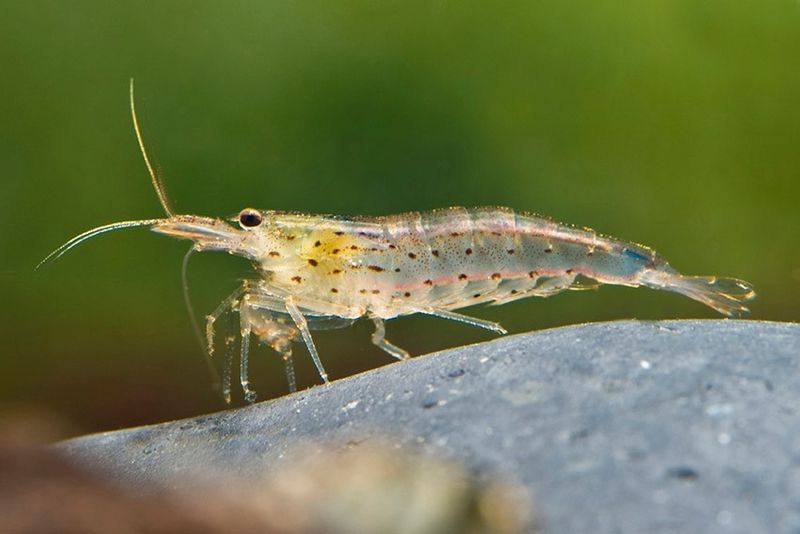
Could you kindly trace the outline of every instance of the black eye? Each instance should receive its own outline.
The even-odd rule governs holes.
[[[239,215],[239,221],[242,227],[255,227],[260,225],[263,219],[261,214],[258,210],[248,208],[241,211]]]

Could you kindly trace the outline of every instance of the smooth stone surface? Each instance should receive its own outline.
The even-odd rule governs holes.
[[[626,532],[799,532],[800,524],[800,324],[721,320],[715,321],[616,322],[573,326],[519,335],[412,359],[273,401],[192,419],[82,437],[58,445],[71,457],[107,472],[129,487],[144,490],[155,485],[179,486],[196,475],[233,474],[247,477],[274,469],[297,442],[356,443],[388,435],[399,445],[458,459],[483,476],[510,475],[531,490],[533,505],[543,532]]]

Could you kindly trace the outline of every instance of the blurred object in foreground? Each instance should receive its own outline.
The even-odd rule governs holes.
[[[0,512],[3,533],[43,532],[54,533],[78,532],[85,533],[127,532],[134,533],[179,532],[208,533],[224,532],[295,533],[427,533],[454,532],[475,533],[502,532],[513,533],[531,529],[524,491],[513,485],[495,481],[481,484],[459,465],[438,459],[394,450],[385,445],[358,445],[343,451],[314,453],[299,446],[274,474],[254,481],[222,480],[199,482],[189,490],[154,489],[148,493],[134,492],[73,464],[34,438],[26,442],[15,428],[0,429]]]
[[[331,447],[325,452],[316,452],[318,446],[296,448],[285,465],[269,478],[267,485],[268,505],[259,507],[270,517],[281,515],[287,522],[280,526],[288,532],[407,533],[439,533],[446,532],[475,533],[528,531],[531,527],[527,493],[521,487],[496,479],[481,484],[462,465],[434,457],[410,453],[384,443],[354,445],[344,451]]]

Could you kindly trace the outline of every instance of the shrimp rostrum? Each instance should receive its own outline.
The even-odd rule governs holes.
[[[592,288],[603,284],[641,286],[683,294],[732,318],[749,312],[744,303],[756,296],[750,283],[732,278],[682,275],[650,248],[601,235],[590,229],[564,225],[542,217],[498,207],[454,208],[376,217],[348,217],[316,215],[246,208],[231,220],[172,213],[159,181],[150,173],[168,217],[157,219],[121,222],[99,227],[74,238],[50,255],[55,258],[86,239],[111,230],[134,226],[149,226],[155,232],[192,241],[195,251],[219,250],[250,259],[257,275],[246,281],[207,318],[207,352],[213,355],[215,322],[225,313],[238,313],[240,337],[240,381],[247,401],[256,399],[248,381],[247,364],[251,336],[274,349],[283,357],[291,390],[296,390],[291,358],[293,342],[304,342],[323,381],[329,381],[311,335],[312,330],[346,326],[365,317],[374,323],[373,343],[398,360],[408,359],[409,353],[386,339],[384,321],[411,314],[424,314],[461,322],[500,333],[507,333],[499,324],[464,315],[454,310],[482,303],[501,304],[532,296],[547,297],[566,290]]]

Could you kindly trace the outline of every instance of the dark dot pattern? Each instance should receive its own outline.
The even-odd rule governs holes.
[[[453,309],[476,302],[512,300],[533,294],[549,295],[571,286],[579,275],[582,283],[599,278],[606,272],[612,280],[633,280],[634,270],[656,265],[655,256],[646,248],[602,237],[589,230],[560,225],[544,218],[517,214],[502,208],[473,209],[451,208],[427,213],[351,220],[341,218],[331,219],[327,229],[304,234],[286,224],[277,238],[289,240],[305,235],[302,250],[314,250],[314,258],[298,256],[311,267],[318,267],[325,260],[326,269],[302,270],[302,278],[292,272],[290,261],[298,261],[294,246],[278,244],[267,255],[274,263],[264,263],[264,271],[270,271],[270,265],[284,265],[283,269],[274,268],[284,281],[292,280],[299,303],[306,294],[310,303],[316,299],[363,308],[365,312],[385,309],[387,316],[413,312],[421,305]],[[330,225],[339,224],[343,230],[333,230]]]

